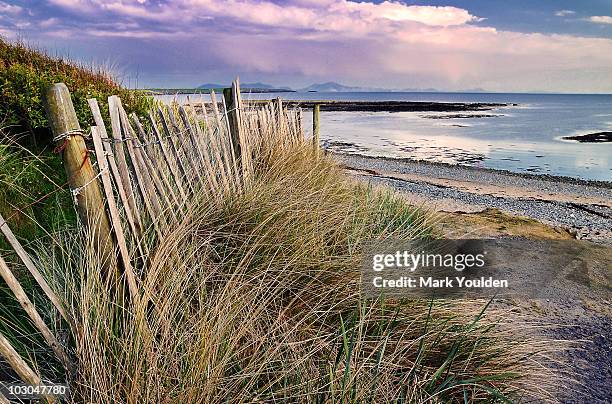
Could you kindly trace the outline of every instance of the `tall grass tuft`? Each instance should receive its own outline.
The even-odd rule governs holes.
[[[200,192],[190,203],[188,214],[161,239],[145,235],[153,244],[141,274],[145,299],[118,305],[99,276],[101,265],[91,239],[86,233],[57,235],[56,246],[39,246],[36,256],[79,324],[79,331],[71,343],[78,372],[70,377],[73,401],[105,403],[183,402],[188,403],[247,402],[353,403],[416,402],[505,402],[527,396],[547,400],[546,387],[552,376],[542,366],[548,349],[547,342],[519,338],[508,314],[487,308],[487,302],[364,299],[360,291],[359,269],[364,241],[372,239],[432,237],[428,212],[410,207],[394,194],[350,182],[331,159],[314,155],[312,146],[297,142],[292,147],[270,148],[266,158],[254,163],[251,180],[244,187],[230,187],[222,194]]]

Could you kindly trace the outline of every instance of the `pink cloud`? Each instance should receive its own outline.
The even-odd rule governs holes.
[[[360,3],[349,1],[342,1],[331,5],[330,11],[343,13],[347,11],[358,12],[360,17],[370,20],[375,20],[384,19],[394,21],[411,21],[433,26],[443,26],[462,25],[471,22],[483,20],[472,15],[467,10],[454,7],[420,6],[408,6],[403,3],[388,1],[378,4],[366,2]]]
[[[154,19],[173,17],[190,20],[195,16],[205,14],[221,17],[229,17],[265,25],[304,28],[313,27],[324,30],[329,20],[341,20],[366,23],[403,22],[414,22],[435,26],[444,26],[459,25],[481,20],[464,9],[453,7],[419,6],[410,6],[400,2],[386,1],[382,3],[360,2],[344,0],[300,0],[281,5],[270,1],[246,0],[178,0],[162,4],[143,0],[102,0],[98,1],[88,0],[49,0],[53,4],[89,14],[97,9],[111,11],[134,17]],[[349,28],[349,24],[339,24],[344,30]]]
[[[612,16],[593,16],[588,19],[592,22],[602,24],[612,24]]]
[[[296,0],[280,3],[267,0],[175,0],[162,3],[150,0],[48,0],[53,4],[78,15],[79,25],[54,21],[46,35],[67,38],[78,31],[80,35],[118,41],[141,41],[138,50],[142,56],[154,38],[164,42],[167,49],[179,47],[185,51],[174,55],[176,65],[187,68],[192,60],[210,56],[227,70],[266,73],[286,73],[374,86],[441,87],[452,89],[479,87],[502,91],[545,90],[612,92],[612,39],[504,31],[474,23],[483,20],[468,10],[455,7],[415,6],[393,1],[379,3],[342,0]],[[151,63],[165,64],[163,52],[150,52]],[[593,22],[605,23],[610,16],[590,17]]]

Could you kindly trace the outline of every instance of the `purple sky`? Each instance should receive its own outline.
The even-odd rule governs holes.
[[[0,35],[9,39],[22,38],[37,46],[90,63],[109,67],[129,86],[190,87],[209,82],[225,83],[238,74],[244,82],[260,81],[297,88],[316,82],[335,81],[348,85],[393,88],[436,88],[450,91],[478,87],[493,91],[540,91],[612,93],[612,5],[610,0],[571,1],[559,0],[526,1],[459,0],[398,2],[329,0],[173,0],[68,0],[28,1],[0,0]]]

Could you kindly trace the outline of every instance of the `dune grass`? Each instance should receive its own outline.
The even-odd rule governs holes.
[[[72,401],[105,403],[186,402],[302,402],[306,403],[417,402],[510,402],[526,395],[543,399],[552,376],[542,365],[550,348],[547,342],[518,337],[518,327],[508,323],[517,319],[487,307],[487,301],[366,300],[359,291],[359,271],[364,242],[372,239],[432,237],[432,218],[424,210],[411,207],[392,192],[351,183],[330,158],[316,157],[309,145],[299,144],[271,151],[269,159],[256,166],[250,186],[229,190],[221,196],[203,193],[192,201],[187,214],[164,239],[157,239],[151,228],[144,234],[151,251],[142,270],[143,288],[151,299],[119,305],[99,277],[101,263],[90,238],[84,231],[55,233],[55,244],[41,243],[34,247],[39,265],[78,323],[79,333],[66,340],[78,370],[75,375],[65,375],[72,388]],[[58,378],[57,363],[39,359],[48,353],[33,335],[27,342],[39,348],[30,360],[47,377]],[[48,316],[60,335],[68,334],[49,309]]]
[[[76,373],[66,372],[25,317],[17,314],[20,309],[0,283],[0,330],[46,380],[70,383],[72,402],[113,403],[149,403],[284,402],[295,403],[478,402],[510,402],[526,397],[546,400],[555,376],[545,366],[554,344],[526,336],[516,315],[489,307],[486,301],[441,301],[366,299],[360,292],[360,266],[366,241],[437,237],[431,227],[436,219],[424,209],[412,207],[391,191],[352,182],[330,157],[313,152],[312,146],[284,124],[261,125],[262,111],[242,111],[246,135],[241,141],[243,159],[236,163],[230,148],[221,139],[228,139],[223,124],[200,138],[208,166],[197,166],[184,177],[199,184],[196,192],[181,205],[165,209],[163,233],[149,219],[143,235],[130,234],[130,260],[139,273],[141,297],[130,300],[118,299],[101,277],[103,264],[95,244],[96,236],[69,224],[29,243],[28,248],[78,327],[72,334],[35,287],[27,288],[40,312],[62,342],[74,362]],[[180,154],[186,162],[196,160],[192,149],[186,148]],[[16,164],[20,156],[8,153],[3,164]]]

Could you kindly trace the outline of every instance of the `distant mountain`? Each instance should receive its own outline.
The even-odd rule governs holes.
[[[394,89],[371,87],[348,86],[335,82],[316,83],[304,88],[296,90],[300,92],[447,92],[447,91],[434,88],[414,88]],[[258,82],[252,83],[241,83],[241,89],[257,92],[295,91],[286,86],[280,87],[274,86],[266,83]],[[230,85],[219,84],[215,83],[207,83],[196,87],[203,90],[218,89],[230,87]],[[451,92],[464,93],[477,93],[486,92],[486,90],[479,88],[474,88]]]
[[[347,86],[334,82],[327,82],[323,83],[319,83],[313,84],[298,91],[307,92],[314,92],[312,91],[321,92],[357,92],[366,90],[360,87],[355,87]]]
[[[281,87],[259,82],[255,82],[257,83],[240,83],[241,87],[243,88],[262,89],[273,90],[277,89],[284,90],[291,90],[291,88],[289,87],[283,86]]]
[[[278,90],[291,91],[290,87],[279,87],[264,83],[257,82],[255,83],[240,83],[241,89],[248,89],[269,90],[267,91]],[[231,85],[227,85],[214,83],[208,83],[200,85],[196,88],[201,89],[218,89],[231,87]]]
[[[370,87],[348,86],[334,82],[327,82],[321,83],[313,84],[305,88],[297,90],[303,92],[387,92],[410,91],[424,91],[422,90],[402,90],[383,88],[374,87]]]
[[[200,89],[216,89],[225,88],[228,86],[221,84],[205,83],[207,84],[203,84],[195,88]]]
[[[313,84],[305,88],[297,90],[301,92],[446,92],[445,90],[441,90],[434,88],[414,88],[394,89],[370,87],[347,86],[334,82],[321,83]],[[459,91],[452,91],[459,93],[475,93],[488,92],[481,88],[473,88]]]
[[[420,88],[406,88],[399,91],[406,92],[440,92],[440,90],[433,88],[424,88],[426,89]]]
[[[406,88],[399,91],[408,92],[423,92],[430,93],[428,92],[437,93],[439,92],[444,93],[486,93],[487,90],[480,88],[474,88],[458,90],[442,90],[434,88]]]
[[[488,92],[487,90],[477,87],[479,88],[473,88],[465,89],[458,92],[467,93],[484,93]]]

